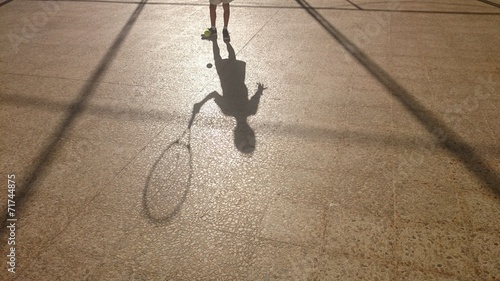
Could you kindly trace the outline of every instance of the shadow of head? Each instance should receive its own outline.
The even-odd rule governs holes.
[[[245,154],[250,154],[254,152],[256,145],[255,133],[248,123],[241,121],[243,122],[238,122],[233,132],[234,134],[234,144],[237,149],[241,152]]]

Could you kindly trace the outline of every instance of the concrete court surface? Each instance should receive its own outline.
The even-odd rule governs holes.
[[[199,40],[201,31],[209,25],[207,0],[97,1],[40,1],[14,0],[0,4],[0,68],[1,172],[2,246],[0,280],[424,280],[500,280],[500,1],[450,0],[411,1],[343,0],[234,0],[231,10],[231,43]],[[193,123],[191,135],[192,174],[185,200],[176,214],[168,218],[169,206],[168,186],[152,190],[152,177],[160,185],[168,165],[159,166],[163,151],[179,137],[188,124],[194,104],[206,99]],[[15,194],[10,215],[4,211],[15,184]],[[218,27],[221,32],[222,11],[219,7]],[[12,247],[15,251],[14,264],[9,263]],[[8,188],[9,175],[15,175],[14,183]]]

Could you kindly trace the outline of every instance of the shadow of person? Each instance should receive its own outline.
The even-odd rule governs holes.
[[[215,65],[220,80],[222,91],[222,96],[215,91],[206,96],[205,98],[194,106],[194,112],[199,111],[202,105],[212,98],[225,115],[234,117],[236,121],[236,125],[234,129],[234,144],[237,149],[243,153],[250,154],[255,151],[256,143],[255,133],[248,123],[248,117],[257,113],[258,108],[263,91],[266,89],[263,84],[258,83],[258,88],[255,94],[249,100],[248,89],[245,83],[246,62],[236,59],[234,50],[230,43],[226,42],[229,55],[227,59],[222,59],[217,41],[214,39],[212,40]]]

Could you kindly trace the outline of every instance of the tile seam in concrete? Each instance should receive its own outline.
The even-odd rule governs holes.
[[[267,20],[255,33],[240,49],[236,54],[240,54],[245,48],[257,35],[258,34],[267,26],[272,19],[276,17],[276,16],[279,12],[279,10],[278,10],[271,16],[267,19]]]
[[[474,12],[452,11],[415,10],[398,10],[357,8],[361,6],[355,5],[356,8],[332,7],[323,6],[313,7],[317,10],[335,10],[342,11],[365,12],[384,12],[407,13],[438,14],[475,15],[500,15],[500,12]],[[304,9],[303,7],[297,6],[290,6],[284,5],[280,6],[270,5],[252,5],[238,4],[232,3],[231,8],[246,8],[269,9]],[[56,0],[60,2],[86,2],[93,3],[116,4],[123,4],[127,5],[140,3],[140,1],[117,1],[109,0],[111,1],[101,0]],[[148,2],[147,5],[159,5],[182,6],[206,6],[206,4],[196,3],[186,3],[164,2]],[[476,0],[495,7],[497,6],[492,5],[490,1],[484,0]],[[52,1],[50,0],[25,0],[34,2],[43,1]],[[473,6],[479,8],[480,6]],[[494,3],[492,4],[499,5]]]
[[[135,84],[123,83],[113,82],[98,80],[92,81],[88,79],[82,79],[66,77],[51,76],[30,74],[20,73],[6,72],[0,71],[0,75],[11,75],[16,76],[31,77],[43,79],[54,79],[71,81],[78,82],[93,82],[97,84],[119,85],[126,86],[140,87],[144,88],[148,88],[148,86],[140,84]]]

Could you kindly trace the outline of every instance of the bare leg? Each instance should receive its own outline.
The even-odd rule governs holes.
[[[217,5],[210,4],[210,15],[211,27],[215,27],[216,25],[216,11]]]
[[[223,4],[224,13],[223,17],[224,15],[224,28],[227,28],[229,20],[230,15],[230,11],[229,4]]]

